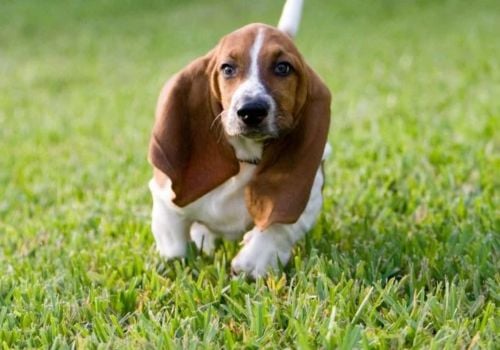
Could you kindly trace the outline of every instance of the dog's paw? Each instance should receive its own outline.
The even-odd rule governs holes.
[[[192,226],[190,231],[191,239],[195,244],[199,251],[203,251],[206,255],[212,255],[215,249],[215,237],[206,226],[195,222]]]
[[[255,229],[245,234],[242,243],[243,247],[232,261],[232,271],[237,274],[244,273],[248,276],[256,279],[260,277],[265,276],[268,271],[278,269],[279,263],[285,265],[288,261],[291,255],[292,245],[283,234],[272,232],[262,232]]]
[[[161,242],[157,242],[156,249],[161,257],[167,260],[170,260],[178,258],[182,258],[186,256],[187,250],[187,245],[185,242],[181,242],[169,243],[163,241]]]

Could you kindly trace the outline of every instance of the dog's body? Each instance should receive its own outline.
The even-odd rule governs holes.
[[[242,249],[232,262],[234,272],[244,272],[253,277],[262,276],[271,268],[288,261],[294,244],[311,228],[321,208],[323,176],[320,164],[328,153],[326,144],[329,122],[330,95],[328,89],[305,63],[288,36],[293,36],[298,28],[302,4],[301,0],[289,0],[286,5],[278,29],[261,24],[249,25],[224,37],[214,50],[190,64],[166,84],[159,98],[156,121],[150,145],[150,159],[155,168],[154,178],[149,182],[153,198],[152,227],[159,253],[166,258],[184,257],[189,237],[208,254],[213,250],[215,236],[237,240],[245,232]]]

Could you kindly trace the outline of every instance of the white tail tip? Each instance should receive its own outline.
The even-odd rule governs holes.
[[[278,28],[293,38],[298,31],[299,26],[301,18],[303,4],[303,0],[287,0],[285,4],[279,21]]]

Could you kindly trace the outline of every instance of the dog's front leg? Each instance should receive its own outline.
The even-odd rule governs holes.
[[[293,246],[296,242],[304,236],[306,232],[312,228],[321,209],[322,205],[322,195],[321,191],[323,183],[323,177],[322,170],[318,169],[311,192],[309,200],[303,213],[295,223],[291,224],[273,224],[264,230],[255,227],[244,235],[242,244],[244,245],[236,257],[232,260],[232,270],[236,273],[245,273],[253,278],[257,278],[266,274],[269,270],[278,268],[278,261],[284,266],[290,258]]]
[[[155,238],[157,250],[161,256],[167,259],[171,259],[179,257],[183,257],[186,255],[187,243],[189,239],[189,229],[192,223],[181,214],[169,200],[164,190],[159,187],[153,178],[150,183],[150,188],[153,200],[152,217],[152,222],[151,227]]]

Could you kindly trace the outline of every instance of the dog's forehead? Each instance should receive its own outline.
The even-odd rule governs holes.
[[[223,54],[230,55],[241,55],[248,54],[256,40],[258,35],[263,35],[263,52],[268,48],[275,48],[279,47],[283,50],[289,51],[293,53],[298,52],[294,44],[288,36],[276,28],[265,24],[255,23],[243,27],[235,31],[230,33],[223,37],[219,44],[219,48]]]

